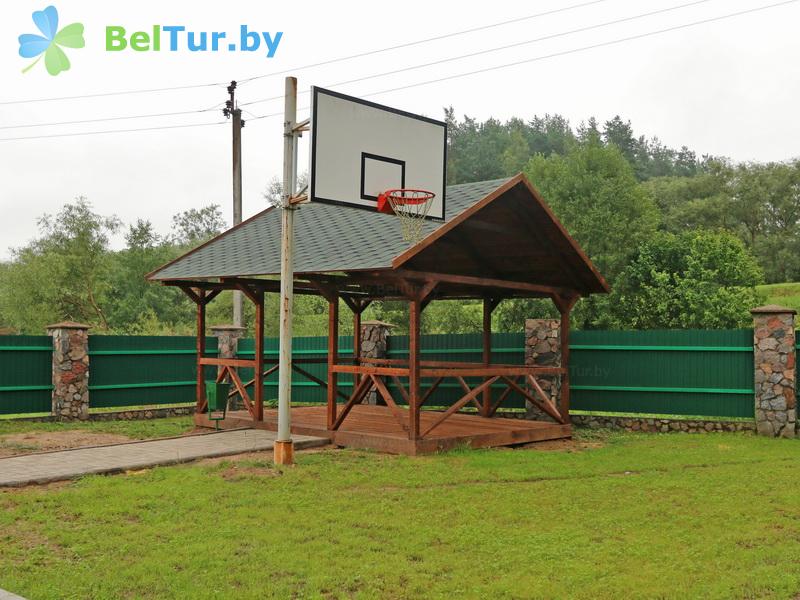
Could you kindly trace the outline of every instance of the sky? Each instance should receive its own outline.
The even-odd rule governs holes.
[[[308,88],[318,85],[419,114],[441,119],[444,107],[453,106],[458,117],[510,119],[559,112],[575,126],[592,115],[602,122],[618,114],[631,121],[636,135],[657,136],[668,145],[743,161],[779,161],[799,156],[800,51],[800,2],[615,44],[583,48],[772,4],[780,0],[704,0],[672,11],[567,35],[555,35],[665,8],[687,5],[692,0],[597,0],[553,0],[537,2],[436,2],[411,0],[389,5],[372,1],[292,2],[239,1],[226,3],[177,0],[125,2],[58,0],[59,29],[75,21],[84,24],[85,48],[65,48],[71,69],[49,76],[43,59],[23,75],[22,71],[36,59],[19,57],[19,35],[38,32],[31,16],[48,4],[22,0],[4,5],[0,37],[0,261],[38,235],[37,219],[79,196],[87,197],[98,214],[118,216],[125,224],[147,218],[162,235],[170,232],[172,214],[217,203],[231,222],[231,126],[216,107],[227,99],[226,82],[268,75],[239,85],[238,96],[247,122],[243,134],[243,213],[246,218],[265,208],[263,189],[282,169],[282,118],[266,116],[282,112],[283,100],[257,101],[282,95],[287,73],[298,77],[300,118],[307,116]],[[269,57],[262,38],[259,51],[188,51],[183,33],[176,51],[169,51],[166,33],[160,51],[106,51],[106,27],[125,27],[127,40],[136,31],[151,32],[154,26],[182,26],[192,32],[222,32],[238,41],[241,26],[273,36],[273,57]],[[574,8],[489,29],[316,67],[311,64],[568,7]],[[513,48],[344,85],[340,82],[545,37],[546,39]],[[43,102],[31,100],[200,84],[204,87]],[[22,125],[192,111],[187,114],[78,124],[18,127]],[[196,124],[201,126],[20,140],[11,138]],[[378,92],[477,70],[483,73],[383,93]],[[307,134],[300,145],[299,171],[307,169]],[[115,248],[124,244],[121,234],[111,241]]]

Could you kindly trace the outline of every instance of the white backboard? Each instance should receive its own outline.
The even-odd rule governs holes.
[[[429,213],[429,218],[445,219],[446,142],[447,138],[446,123],[317,87],[312,87],[309,198],[311,202],[324,202],[376,210],[377,196],[388,189],[405,188],[428,190],[435,194]]]

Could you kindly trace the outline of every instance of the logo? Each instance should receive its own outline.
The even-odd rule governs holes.
[[[19,36],[19,55],[24,58],[36,58],[36,60],[25,68],[21,73],[26,73],[36,65],[44,54],[44,61],[47,72],[53,76],[70,69],[70,62],[62,47],[71,48],[82,48],[86,45],[83,37],[84,27],[82,23],[73,23],[58,31],[58,12],[54,6],[49,6],[43,10],[33,12],[32,17],[34,23],[42,35],[32,34],[24,34]]]

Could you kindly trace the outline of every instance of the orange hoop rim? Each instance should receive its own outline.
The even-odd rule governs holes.
[[[432,200],[436,194],[427,190],[407,188],[399,188],[397,189],[391,189],[384,192],[380,195],[389,199],[398,204],[420,204]],[[413,196],[406,196],[403,194],[416,194]]]

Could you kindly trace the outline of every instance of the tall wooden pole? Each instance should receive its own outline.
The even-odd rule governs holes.
[[[196,304],[197,311],[196,316],[196,327],[197,331],[196,348],[197,359],[196,382],[196,409],[197,413],[204,412],[205,396],[204,365],[200,364],[200,359],[204,357],[206,349],[205,331],[206,327],[206,306],[205,299],[206,291],[198,288],[197,293],[199,300]]]
[[[235,99],[236,81],[232,81],[228,88],[230,99],[226,104],[225,116],[232,116],[232,198],[233,202],[232,213],[232,223],[234,227],[242,222],[242,165],[241,142],[241,131],[244,125],[241,116],[241,109],[237,109]],[[238,290],[233,290],[233,324],[240,328],[243,322],[242,309],[242,292]]]
[[[284,153],[283,188],[281,209],[282,219],[280,297],[278,411],[278,430],[275,445],[275,464],[293,464],[293,444],[291,434],[291,378],[293,294],[293,259],[294,239],[293,224],[294,208],[290,200],[295,194],[296,178],[296,118],[297,80],[293,77],[285,77]]]
[[[338,322],[339,316],[338,309],[339,303],[338,295],[334,294],[329,300],[328,317],[328,348],[327,357],[328,373],[327,396],[327,426],[328,430],[332,430],[337,416],[337,389],[338,379],[337,374],[333,370],[338,354]]]
[[[419,439],[420,427],[420,353],[420,331],[421,303],[418,298],[413,298],[409,304],[409,418],[409,439],[414,440]]]
[[[494,306],[492,298],[484,298],[483,303],[482,345],[482,353],[483,365],[487,367],[491,364],[491,337],[492,333],[491,328],[491,318]],[[481,416],[489,418],[490,414],[492,399],[491,386],[487,386],[483,392],[481,411]],[[484,381],[489,379],[485,377]]]

